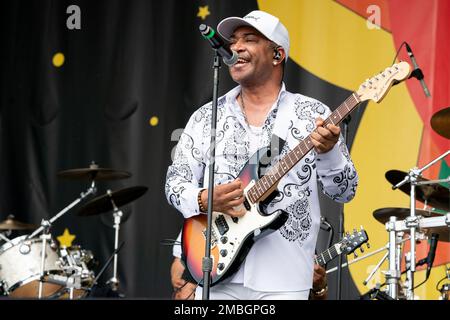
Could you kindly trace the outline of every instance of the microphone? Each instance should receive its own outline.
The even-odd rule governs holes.
[[[433,233],[432,234],[430,242],[430,247],[429,252],[427,258],[427,265],[426,278],[427,280],[429,276],[432,268],[435,257],[436,250],[439,236],[439,234]]]
[[[413,63],[414,69],[412,72],[410,77],[414,77],[419,80],[424,92],[426,96],[426,97],[430,97],[431,95],[426,85],[424,79],[423,81],[424,76],[422,71],[419,67],[411,49],[409,45],[405,42],[406,49],[410,58],[411,62]]]
[[[227,65],[230,66],[234,65],[238,59],[238,55],[236,51],[231,50],[221,37],[216,33],[214,29],[202,23],[199,27],[200,32],[205,39],[208,40],[212,47],[217,50],[218,54],[223,58],[223,62]]]

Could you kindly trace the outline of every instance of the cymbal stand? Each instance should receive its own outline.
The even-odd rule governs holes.
[[[13,243],[11,241],[8,237],[3,234],[3,232],[0,232],[0,239],[1,239],[9,243]]]
[[[40,238],[42,239],[41,259],[40,274],[39,288],[38,293],[38,298],[41,299],[45,272],[45,266],[46,248],[47,240],[51,240],[51,236],[49,231],[54,221],[55,221],[76,205],[83,199],[87,196],[91,194],[95,194],[96,192],[95,180],[93,180],[89,189],[85,193],[81,193],[79,198],[74,201],[49,220],[42,219],[41,226],[37,229],[29,236],[25,237],[24,241],[25,240],[30,239],[34,237],[38,234],[43,231],[43,233]],[[25,245],[23,243],[19,250],[22,252],[24,249],[26,253],[26,251],[30,249]]]
[[[111,190],[107,190],[107,194],[109,195],[113,208],[114,225],[115,233],[115,237],[114,250],[115,250],[113,266],[113,277],[108,280],[106,284],[110,284],[111,290],[116,291],[118,290],[119,282],[117,276],[118,254],[117,254],[119,242],[119,232],[121,220],[121,218],[123,215],[122,211],[118,209],[113,199]]]
[[[432,166],[440,160],[450,154],[450,150],[433,160],[422,168],[415,167],[409,171],[408,175],[400,182],[392,187],[393,191],[409,181],[411,186],[410,193],[410,216],[405,219],[407,227],[410,229],[410,268],[407,273],[408,281],[408,286],[406,292],[407,299],[414,299],[414,273],[416,270],[416,245],[415,241],[416,237],[416,230],[418,226],[418,219],[416,215],[416,195],[415,188],[418,183],[418,179],[423,171]],[[399,269],[390,269],[396,266],[394,264],[390,265],[389,273],[395,274],[401,270]],[[389,291],[394,292],[393,284],[389,284],[390,288]],[[395,233],[395,230],[391,231]],[[395,224],[394,220],[393,224]]]
[[[388,289],[388,293],[390,297],[397,300],[399,295],[398,288],[401,272],[400,268],[401,262],[401,248],[400,244],[399,244],[403,237],[403,232],[398,232],[396,229],[396,223],[397,219],[395,216],[391,216],[389,221],[386,224],[386,229],[389,233],[389,270],[385,272],[386,281]],[[415,234],[414,233],[414,238],[412,234],[409,239],[415,239]],[[415,243],[415,240],[413,242]]]

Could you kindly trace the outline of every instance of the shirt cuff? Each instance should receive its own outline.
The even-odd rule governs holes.
[[[205,188],[192,188],[186,189],[183,195],[185,205],[181,204],[181,208],[185,207],[188,210],[182,210],[183,215],[185,218],[189,218],[196,215],[201,214],[197,200],[199,191]]]
[[[338,141],[333,147],[332,149],[325,153],[318,153],[317,156],[317,164],[318,170],[331,170],[340,169],[344,167],[347,160],[340,150],[340,141]]]

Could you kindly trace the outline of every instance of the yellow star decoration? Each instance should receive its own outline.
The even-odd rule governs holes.
[[[209,8],[208,6],[200,6],[199,9],[197,16],[198,17],[199,17],[203,20],[205,20],[208,15],[210,15]]]
[[[71,247],[73,240],[77,237],[74,235],[70,234],[68,228],[65,228],[64,232],[61,236],[57,237],[57,239],[59,242],[61,247]]]

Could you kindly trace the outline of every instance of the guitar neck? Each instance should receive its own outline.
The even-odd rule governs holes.
[[[253,187],[249,189],[247,195],[249,200],[254,203],[264,200],[272,191],[282,177],[288,173],[313,147],[310,134],[276,164],[262,178],[257,181]],[[337,125],[341,123],[344,118],[354,110],[360,101],[356,93],[353,93],[337,108],[331,114],[324,122],[324,126],[330,124]]]
[[[329,262],[340,255],[343,252],[340,250],[342,243],[343,242],[339,242],[321,253],[321,254],[315,256],[314,260],[315,264],[318,264],[323,267]]]

